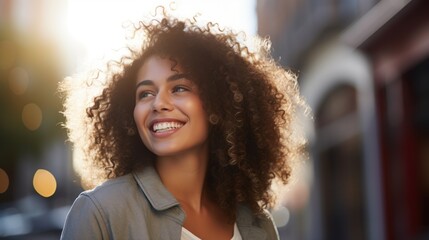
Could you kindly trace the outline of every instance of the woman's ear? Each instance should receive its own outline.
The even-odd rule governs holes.
[[[217,115],[213,113],[209,115],[209,122],[213,125],[214,125],[218,124],[219,120],[219,119],[218,115]]]

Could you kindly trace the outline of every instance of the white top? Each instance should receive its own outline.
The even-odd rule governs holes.
[[[196,236],[188,230],[186,228],[182,227],[181,240],[202,240]],[[234,228],[233,237],[232,236],[231,240],[242,240],[242,238],[240,234],[239,230],[236,224],[234,224]]]

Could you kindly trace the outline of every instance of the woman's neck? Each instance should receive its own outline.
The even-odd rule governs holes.
[[[206,172],[207,171],[208,157],[207,151],[203,151],[203,152],[183,154],[179,156],[169,157],[158,157],[156,164],[156,168],[164,185],[182,205],[192,209],[194,211],[198,212],[202,209],[204,196],[204,187]]]

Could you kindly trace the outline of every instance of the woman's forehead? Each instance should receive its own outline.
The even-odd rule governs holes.
[[[158,55],[153,55],[149,57],[143,62],[143,63],[138,72],[138,79],[158,76],[169,75],[174,72],[175,73],[182,73],[183,71],[181,65],[167,57],[162,57]]]

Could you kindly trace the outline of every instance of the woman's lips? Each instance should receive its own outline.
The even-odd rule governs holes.
[[[150,130],[152,134],[158,137],[167,136],[172,134],[180,129],[185,123],[181,121],[174,119],[159,119],[152,121],[150,125]]]

